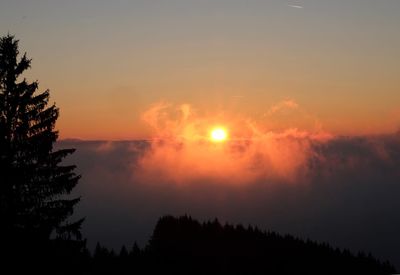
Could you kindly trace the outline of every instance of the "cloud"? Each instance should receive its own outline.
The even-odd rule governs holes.
[[[290,99],[286,99],[273,106],[268,110],[267,115],[272,115],[285,110],[294,110],[299,108],[299,106],[294,100]]]
[[[294,5],[288,4],[287,6],[294,8],[301,9],[305,8],[304,7],[299,5]]]
[[[296,129],[300,132],[307,132],[310,134],[316,134],[322,137],[323,135],[327,137],[331,136],[329,133],[323,130],[323,125],[317,116],[311,113],[298,104],[295,100],[291,99],[285,99],[268,108],[263,117],[264,131],[285,132],[289,129]]]
[[[265,129],[260,123],[239,115],[217,114],[199,115],[189,104],[175,105],[163,103],[153,104],[141,117],[154,129],[154,137],[148,149],[135,165],[141,169],[138,175],[138,180],[145,183],[159,182],[159,178],[167,179],[171,182],[181,184],[202,181],[241,185],[262,180],[266,182],[280,180],[287,182],[293,182],[304,169],[302,168],[306,163],[309,147],[313,140],[328,139],[330,135],[320,131],[311,132],[305,129],[289,128],[277,131]],[[227,142],[215,144],[209,139],[209,134],[214,125],[221,125],[229,131],[229,138]],[[299,106],[295,101],[287,99],[270,108],[270,114],[276,114],[286,109],[293,109],[298,110]]]

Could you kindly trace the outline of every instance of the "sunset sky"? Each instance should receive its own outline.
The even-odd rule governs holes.
[[[255,123],[265,131],[297,128],[314,133],[326,132],[334,134],[349,135],[388,133],[397,131],[400,126],[400,34],[400,1],[392,0],[215,0],[119,0],[113,1],[97,0],[71,1],[51,0],[1,0],[0,5],[0,34],[10,33],[20,40],[20,47],[33,59],[32,67],[27,76],[31,80],[39,80],[41,89],[50,89],[52,98],[61,109],[61,116],[57,125],[62,138],[100,139],[107,140],[152,138],[158,133],[142,118],[155,106],[163,105],[174,111],[185,103],[205,123],[231,124],[233,128],[240,126],[239,120]],[[233,129],[239,139],[242,134],[241,130]]]

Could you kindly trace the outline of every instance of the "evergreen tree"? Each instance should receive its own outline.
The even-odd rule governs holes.
[[[124,260],[124,259],[128,258],[129,255],[127,250],[125,246],[123,245],[120,251],[119,256],[120,258]]]
[[[138,245],[136,241],[135,241],[132,247],[132,248],[129,253],[129,256],[133,257],[131,258],[137,257],[141,254],[141,250]]]
[[[68,155],[74,152],[74,149],[54,150],[53,146],[58,137],[58,132],[54,130],[55,124],[59,114],[59,109],[54,105],[49,105],[49,91],[38,92],[38,81],[28,83],[26,79],[21,79],[22,73],[30,67],[31,61],[25,54],[20,58],[18,47],[18,41],[11,34],[0,38],[0,213],[2,221],[1,232],[1,237],[13,241],[17,240],[27,242],[33,240],[44,243],[54,237],[58,240],[81,240],[80,227],[83,219],[70,223],[67,219],[72,215],[74,206],[79,202],[79,198],[69,199],[68,195],[76,185],[80,177],[74,173],[75,165],[61,165],[62,160]]]

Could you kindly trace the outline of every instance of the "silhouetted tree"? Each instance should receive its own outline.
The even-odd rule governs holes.
[[[129,256],[134,257],[138,257],[141,253],[141,251],[137,243],[135,241],[134,243],[130,252],[129,251]]]
[[[64,166],[60,164],[67,155],[74,153],[74,149],[54,150],[53,146],[58,137],[58,132],[53,130],[60,111],[54,104],[49,105],[49,91],[38,92],[38,81],[29,83],[25,78],[21,78],[22,73],[30,67],[31,61],[25,54],[19,57],[18,42],[13,36],[7,35],[0,38],[0,195],[1,237],[3,241],[24,243],[36,241],[36,247],[43,247],[50,239],[65,240],[81,240],[80,226],[84,219],[69,223],[68,218],[72,215],[74,206],[79,202],[79,198],[69,199],[68,195],[76,185],[80,177],[74,173],[75,166],[71,165]]]
[[[94,259],[99,261],[100,262],[104,262],[104,260],[111,256],[111,252],[105,247],[102,246],[98,243],[97,242],[95,249],[93,257]]]

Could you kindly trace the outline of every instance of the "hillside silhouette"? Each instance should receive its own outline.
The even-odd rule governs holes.
[[[289,235],[283,236],[277,233],[262,231],[256,227],[250,226],[246,228],[241,225],[223,225],[217,220],[201,223],[188,216],[177,217],[166,216],[159,219],[149,243],[144,249],[139,249],[136,243],[129,252],[124,246],[118,255],[113,251],[97,245],[91,264],[91,274],[132,274],[136,272],[140,274],[391,274],[396,271],[388,262],[382,263],[370,255],[361,253],[354,255],[347,250],[334,249],[327,244],[320,244],[309,240],[305,241]]]

